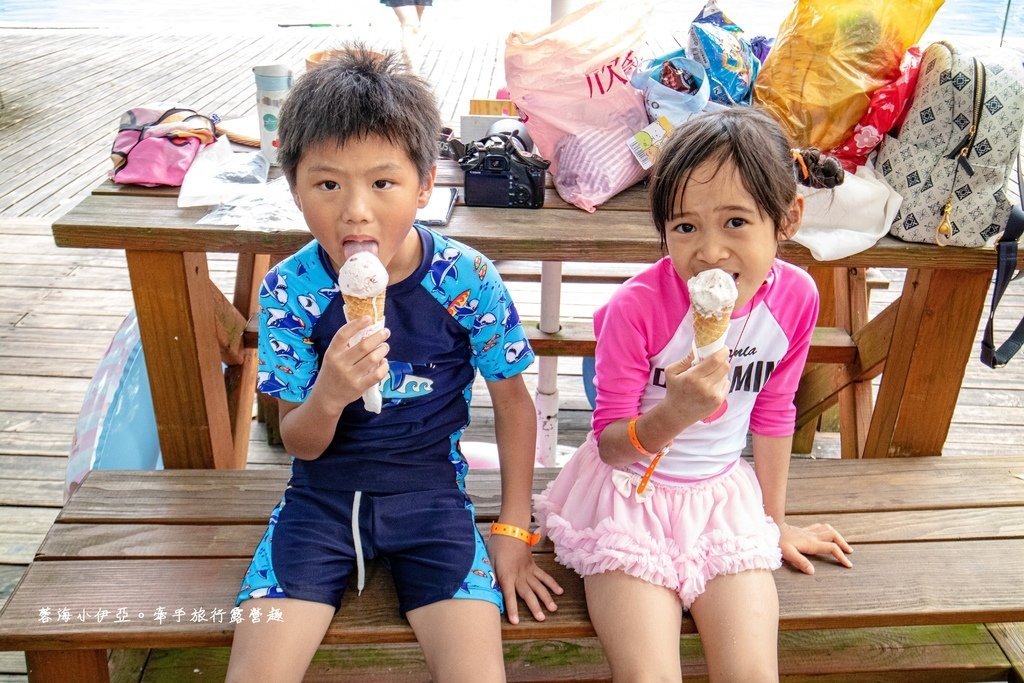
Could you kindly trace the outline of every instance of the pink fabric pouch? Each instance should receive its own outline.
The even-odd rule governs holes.
[[[201,148],[215,139],[215,125],[213,120],[190,109],[150,105],[131,109],[122,115],[110,155],[115,167],[109,173],[114,182],[125,184],[180,186],[187,171]]]

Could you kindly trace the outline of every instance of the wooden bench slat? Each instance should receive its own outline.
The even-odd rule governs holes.
[[[863,680],[886,673],[885,679],[913,683],[994,680],[1008,671],[1008,661],[983,625],[957,625],[953,626],[876,628],[781,632],[779,636],[779,666],[782,683],[822,680],[822,675],[845,676],[844,680]],[[507,678],[510,683],[538,683],[559,680],[611,681],[610,672],[598,641],[592,638],[515,642],[504,644]],[[421,683],[429,675],[419,646],[398,644],[365,648],[360,646],[322,647],[307,670],[307,679],[360,683],[371,679],[376,683]],[[220,680],[225,677],[230,651],[226,648],[201,650],[154,650],[147,661],[147,673],[158,672],[162,680],[183,680],[193,676],[195,668],[211,679]],[[683,636],[680,647],[684,680],[688,683],[707,682],[707,672],[699,637]]]
[[[30,649],[121,647],[227,646],[231,633],[227,615],[249,560],[245,559],[198,560],[73,561],[33,563],[5,607],[0,622],[0,646],[4,649]],[[774,573],[780,599],[780,628],[785,630],[827,628],[971,623],[1024,620],[1024,539],[977,541],[861,544],[854,555],[855,568],[849,570],[828,562],[818,562],[813,578],[786,567]],[[363,599],[350,592],[324,640],[326,644],[412,642],[412,631],[397,614],[397,604],[390,578],[378,564],[369,573]],[[586,611],[581,580],[571,571],[555,563],[553,555],[539,554],[538,564],[557,578],[567,591],[559,599],[559,610],[542,623],[528,618],[518,625],[502,625],[505,640],[587,637],[594,635]],[[186,610],[185,621],[194,609],[225,609],[224,623],[153,623],[152,614],[159,605],[171,613],[178,608]],[[87,619],[85,623],[39,623],[40,608],[67,608],[72,615],[107,608],[110,617],[101,623]],[[113,622],[116,610],[123,608],[131,619],[147,615],[130,626]],[[685,618],[682,632],[694,633],[693,622]],[[892,574],[892,567],[901,568],[898,577]]]
[[[178,559],[201,558],[250,558],[266,530],[266,522],[261,523],[220,525],[159,523],[154,524],[56,524],[49,530],[34,559],[38,561],[57,561],[71,559]],[[534,546],[534,552],[552,552],[554,546],[547,542]],[[485,538],[489,535],[490,522],[478,522],[477,526]]]
[[[1009,680],[1017,682],[1024,681],[1024,622],[989,624],[989,630],[1009,660],[1012,674]]]
[[[591,320],[563,319],[559,332],[549,333],[541,332],[536,321],[523,320],[523,327],[532,348],[538,356],[562,356],[585,357],[595,355],[596,341]],[[851,335],[841,328],[827,327],[817,327],[813,334],[808,356],[808,363],[832,363],[845,364],[854,362],[857,357],[857,346]],[[245,348],[254,348],[258,342],[258,328],[255,319],[250,319],[242,335],[242,341]]]
[[[829,460],[795,459],[791,462],[787,514],[827,514],[854,512],[946,509],[1024,505],[1024,456],[982,458],[929,457],[877,460]],[[257,470],[235,471],[176,470],[156,472],[92,471],[58,517],[61,522],[120,522],[143,523],[167,521],[219,524],[264,524],[283,491],[289,474],[284,471]],[[500,474],[492,470],[473,470],[469,476],[469,486],[480,520],[494,519],[500,504]],[[554,468],[536,468],[534,490],[540,492],[558,471]],[[922,477],[927,477],[927,486],[922,486]],[[134,505],[125,501],[145,501]]]
[[[648,264],[632,263],[608,263],[564,262],[562,266],[562,283],[607,284],[619,284],[648,267]],[[495,264],[503,280],[509,282],[539,282],[541,277],[541,261],[500,260]],[[888,289],[890,282],[881,271],[875,268],[867,268],[865,274],[866,284],[869,290],[881,290]]]
[[[523,326],[531,346],[538,356],[594,356],[596,341],[591,320],[567,319],[561,321],[561,329],[555,333],[547,333],[540,331],[536,321],[523,320]],[[817,327],[814,331],[808,356],[808,363],[836,363],[843,364],[855,362],[857,356],[857,346],[850,334],[841,328],[827,327]]]
[[[265,523],[223,525],[217,524],[204,525],[167,523],[155,524],[62,524],[53,525],[34,558],[40,562],[69,559],[156,559],[233,557],[249,558],[267,528]],[[828,515],[827,521],[842,532],[847,541],[853,544],[971,539],[1024,538],[1024,506],[992,508],[882,512],[836,513]],[[802,526],[823,520],[821,514],[788,515],[789,523]],[[546,538],[534,551],[551,552],[554,548]],[[486,538],[490,524],[482,521],[478,526]]]

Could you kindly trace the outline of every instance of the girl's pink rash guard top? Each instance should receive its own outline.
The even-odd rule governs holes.
[[[701,479],[720,473],[740,457],[749,431],[759,435],[785,437],[793,434],[795,422],[794,396],[803,370],[818,312],[818,294],[814,281],[801,269],[776,259],[762,286],[746,306],[733,312],[726,345],[731,349],[729,390],[725,412],[705,422],[698,422],[679,433],[658,466],[653,478],[665,481]],[[597,403],[593,418],[593,429],[597,440],[610,422],[647,412],[665,397],[665,367],[685,358],[691,351],[694,336],[687,284],[677,275],[668,256],[623,284],[594,316],[597,347],[595,356],[598,381]],[[631,469],[642,474],[647,461],[632,464]]]

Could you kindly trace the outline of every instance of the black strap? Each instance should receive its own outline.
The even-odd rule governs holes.
[[[1014,274],[1017,269],[1018,240],[1024,232],[1024,212],[1019,207],[1013,206],[1005,231],[996,246],[998,261],[989,314],[981,346],[981,361],[991,368],[1003,367],[1019,351],[1024,341],[1024,318],[1020,321],[1010,336],[997,350],[994,346],[994,321],[996,308],[1010,282],[1020,277],[1020,273]]]
[[[540,170],[545,170],[550,166],[550,162],[536,154],[520,149],[520,146],[526,144],[515,134],[495,133],[465,146],[464,154],[458,161],[462,169],[466,171],[475,169],[482,161],[484,156],[490,151],[499,151],[515,158],[524,165]],[[518,140],[518,144],[512,140]]]

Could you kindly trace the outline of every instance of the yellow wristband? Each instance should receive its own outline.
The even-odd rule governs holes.
[[[522,528],[512,525],[495,522],[491,527],[491,533],[496,534],[510,536],[521,540],[530,546],[534,546],[540,541],[541,533],[532,533]]]

